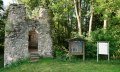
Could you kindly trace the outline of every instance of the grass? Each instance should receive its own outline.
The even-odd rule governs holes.
[[[82,60],[70,61],[63,61],[55,59],[45,58],[46,59],[42,59],[37,62],[33,63],[31,63],[27,61],[25,61],[19,64],[12,65],[11,67],[7,68],[2,68],[1,67],[0,72],[119,72],[120,70],[120,61],[109,61],[111,62],[103,61],[99,61],[97,64],[96,60],[87,60],[83,62]]]

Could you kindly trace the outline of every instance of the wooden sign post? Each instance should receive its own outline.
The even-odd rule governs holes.
[[[108,62],[109,60],[109,42],[103,41],[99,41],[101,42],[97,42],[97,61],[98,63],[99,55],[99,54],[102,55],[107,55],[108,57]]]
[[[85,45],[84,41],[76,40],[78,41],[72,40],[70,41],[69,42],[69,52],[73,55],[83,55],[83,62],[85,59]]]

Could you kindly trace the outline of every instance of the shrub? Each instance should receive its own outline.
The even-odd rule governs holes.
[[[119,56],[120,52],[119,53],[120,48],[120,29],[119,31],[120,27],[119,25],[114,25],[116,26],[109,27],[106,31],[102,29],[98,29],[98,30],[92,32],[92,40],[93,42],[102,41],[109,41],[110,49],[110,54],[111,58],[119,58],[120,54]]]
[[[96,56],[97,51],[96,53],[97,50],[97,47],[95,42],[89,41],[87,41],[85,47],[85,54],[86,58],[95,58]]]

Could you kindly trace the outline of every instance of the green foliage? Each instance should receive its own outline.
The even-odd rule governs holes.
[[[110,38],[108,37],[111,37],[107,32],[102,29],[98,29],[98,30],[92,32],[92,37],[94,41],[109,41]]]
[[[48,7],[49,3],[49,0],[17,0],[20,2],[18,3],[23,3],[24,4],[31,10],[33,10],[37,7],[41,6],[46,7]]]
[[[120,19],[119,21],[120,17],[119,9],[120,5],[117,3],[120,3],[120,1],[118,0],[113,0],[115,1],[111,0],[103,0],[105,1],[101,0],[96,0],[95,5],[94,3],[94,8],[96,9],[94,9],[96,14],[101,14],[102,19],[100,17],[99,20],[105,19],[108,19],[108,24],[107,28],[108,26],[107,30],[99,29],[96,30],[92,32],[92,40],[93,42],[102,41],[109,41],[110,45],[110,54],[112,58],[120,58],[120,54],[119,56],[120,52],[119,53],[120,45],[120,39],[119,35],[120,37],[120,32],[119,27],[120,29],[119,25],[120,27],[119,23],[120,25]]]
[[[65,53],[65,52],[62,46],[60,46],[54,45],[54,57],[59,58],[61,59]]]
[[[79,38],[79,36],[77,32],[77,24],[75,14],[73,1],[69,0],[19,0],[27,6],[28,10],[27,12],[29,12],[29,17],[34,18],[38,15],[38,12],[39,6],[47,7],[47,8],[51,9],[54,16],[53,18],[53,22],[51,25],[51,26],[52,32],[51,30],[53,40],[54,50],[57,57],[61,57],[66,53],[63,48],[68,49],[68,44],[66,40],[72,38]],[[94,10],[93,23],[92,30],[93,30],[91,38],[93,39],[86,42],[86,56],[89,57],[95,57],[96,55],[96,42],[99,41],[109,41],[110,43],[110,48],[111,56],[116,56],[116,54],[119,55],[119,46],[120,44],[118,39],[120,39],[119,36],[119,32],[120,30],[117,30],[120,28],[116,28],[119,23],[120,23],[119,18],[120,20],[120,8],[119,10],[120,4],[120,0],[95,0],[94,2],[93,0]],[[87,34],[88,28],[89,20],[90,2],[91,4],[90,0],[83,0],[81,5],[82,7],[82,24],[83,36],[85,39]],[[105,31],[102,29],[101,29],[102,27],[103,19],[107,19],[109,20],[108,25],[109,28]],[[30,16],[33,14],[33,17]]]
[[[117,3],[120,3],[120,1],[116,0],[115,1],[111,0],[96,0],[96,3],[95,1],[94,7],[95,13],[104,15],[102,17],[103,19],[107,19],[110,18],[111,15],[114,11],[114,13],[118,10],[119,10],[120,5]]]
[[[119,58],[120,56],[119,57],[120,51],[119,53],[120,47],[120,29],[119,31],[120,27],[119,25],[114,25],[116,26],[109,27],[108,30],[104,31],[103,29],[99,29],[93,32],[92,33],[92,39],[94,42],[101,41],[109,41],[110,45],[110,54],[112,58]]]
[[[79,38],[80,37],[78,33],[76,32],[71,32],[71,38]]]
[[[28,9],[29,8],[31,10],[35,9],[34,8],[39,6],[41,2],[40,1],[42,0],[17,0],[20,2],[26,5]]]
[[[96,42],[88,41],[85,43],[85,54],[86,58],[94,58],[92,59],[96,58],[97,50],[97,46]]]
[[[64,48],[68,49],[68,45],[67,38],[68,40],[71,36],[71,32],[75,27],[74,23],[72,26],[73,21],[72,23],[69,19],[73,19],[73,6],[72,1],[68,0],[50,0],[50,4],[49,7],[52,11],[54,16],[53,19],[54,22],[51,27],[52,31],[52,35],[53,41],[54,46],[57,46],[55,50],[56,51],[55,53],[56,55],[60,55],[60,57],[63,57],[64,56],[66,52],[64,52],[63,48]]]

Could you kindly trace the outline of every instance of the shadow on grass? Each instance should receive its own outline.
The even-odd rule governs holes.
[[[0,55],[0,68],[3,68],[4,66],[4,55],[2,55],[4,54]]]

